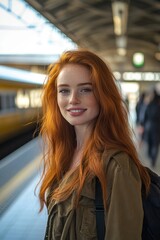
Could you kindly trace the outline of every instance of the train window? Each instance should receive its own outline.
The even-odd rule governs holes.
[[[12,108],[16,108],[15,100],[16,94],[14,94],[10,96],[10,107]]]
[[[20,89],[17,93],[15,101],[17,107],[21,109],[23,108],[26,109],[24,108],[29,108],[30,106],[30,101],[28,91],[21,90]]]
[[[6,109],[9,109],[10,107],[10,96],[8,95],[5,96],[6,100],[5,99],[6,103]]]
[[[3,94],[1,96],[1,110],[5,110],[7,108],[6,103],[6,96],[7,95]]]
[[[22,108],[32,108],[41,107],[42,105],[41,100],[42,90],[40,89],[31,89],[33,90],[28,90],[24,91],[20,90],[17,92],[17,95],[15,99],[16,106],[21,109]]]
[[[19,109],[34,108],[38,108],[42,106],[41,100],[42,90],[40,89],[31,89],[33,90],[28,89],[22,90],[24,89],[21,89],[17,91],[1,91],[0,89],[0,111],[6,112],[7,111],[11,111],[15,109]]]
[[[8,91],[6,92],[2,91],[4,92],[0,92],[0,111],[6,111],[10,110],[9,111],[16,108],[15,102],[16,92],[8,92]]]

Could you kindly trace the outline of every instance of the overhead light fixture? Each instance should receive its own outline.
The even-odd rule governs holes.
[[[124,48],[117,48],[118,55],[123,56],[125,56],[127,52],[128,51]]]
[[[127,29],[128,10],[128,6],[127,2],[119,1],[121,0],[115,0],[117,1],[113,1],[112,4],[113,21],[114,23],[114,31],[115,35],[119,35],[117,36],[124,35],[126,33]]]
[[[127,52],[126,48],[127,50],[127,37],[125,36],[118,36],[117,35],[116,40],[117,51],[120,56],[125,56]]]
[[[116,46],[119,48],[126,48],[127,46],[127,37],[125,36],[120,36],[116,37]]]

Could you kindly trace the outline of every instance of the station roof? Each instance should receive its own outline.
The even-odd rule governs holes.
[[[0,44],[0,64],[9,65],[23,68],[28,69],[33,66],[38,66],[42,65],[42,72],[44,65],[48,65],[57,59],[59,55],[64,51],[76,47],[76,44],[51,23],[37,11],[34,9],[27,3],[23,0],[4,0],[0,2],[0,37],[1,35]]]
[[[159,0],[118,0],[121,4],[116,7],[115,4],[116,0],[76,0],[72,1],[64,0],[26,0],[29,4],[65,34],[75,42],[78,46],[90,49],[98,53],[111,62],[116,64],[123,63],[128,64],[131,60],[132,57],[135,52],[141,52],[145,54],[145,58],[149,60],[146,66],[153,70],[157,70],[159,65],[160,57],[160,4]],[[118,14],[119,15],[122,25],[121,33],[116,32],[115,27],[115,22],[119,23]],[[114,4],[114,11],[113,7]]]

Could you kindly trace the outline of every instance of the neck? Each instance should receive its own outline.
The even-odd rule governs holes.
[[[76,150],[79,151],[83,150],[84,147],[86,142],[90,136],[91,132],[91,129],[89,128],[75,128],[76,136],[77,145],[76,146]]]

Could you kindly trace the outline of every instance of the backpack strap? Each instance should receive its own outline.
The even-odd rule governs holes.
[[[104,240],[105,236],[105,223],[104,212],[104,208],[102,196],[102,192],[101,185],[98,178],[96,176],[96,181],[95,194],[95,198],[96,216],[96,222],[97,234],[98,240]],[[111,151],[108,155],[107,153],[107,158],[105,158],[105,163],[107,168],[108,167],[109,161],[115,156],[120,153],[122,152],[120,151],[113,152]]]
[[[96,222],[97,234],[98,240],[104,240],[105,236],[105,226],[104,211],[104,207],[102,198],[102,194],[101,185],[98,178],[96,176],[96,185],[95,198],[96,214]]]

